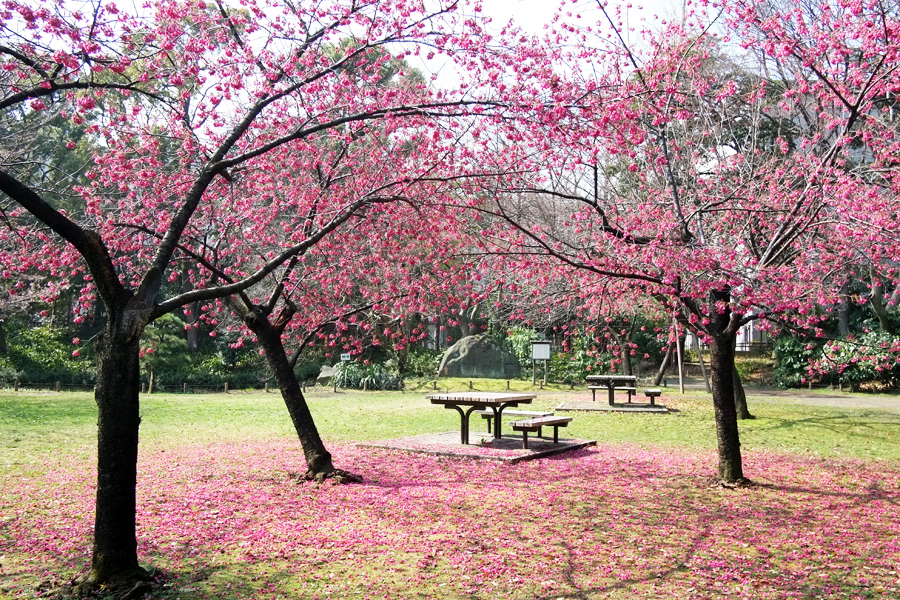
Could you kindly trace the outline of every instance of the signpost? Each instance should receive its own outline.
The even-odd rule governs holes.
[[[548,341],[532,341],[532,358],[533,386],[536,382],[536,365],[539,360],[544,362],[543,383],[545,386],[547,382],[549,366],[551,343]]]
[[[340,353],[340,360],[343,362],[349,362],[351,359],[351,353]],[[332,377],[333,386],[333,390],[336,394],[337,390],[337,377]]]

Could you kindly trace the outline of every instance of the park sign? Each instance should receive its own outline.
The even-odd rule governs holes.
[[[342,353],[340,356],[341,361],[347,362],[345,361],[350,361],[351,357],[351,354],[349,353]]]
[[[551,343],[548,341],[532,341],[532,360],[550,360],[550,353]]]
[[[551,343],[548,341],[538,341],[536,340],[531,342],[532,346],[532,380],[533,386],[536,382],[536,367],[537,361],[544,361],[544,369],[543,384],[547,384]]]

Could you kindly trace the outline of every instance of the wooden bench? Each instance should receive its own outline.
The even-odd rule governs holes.
[[[619,390],[626,391],[628,395],[627,403],[632,403],[632,394],[636,394],[637,389],[634,387],[615,387],[615,390]],[[596,390],[608,390],[608,386],[603,386],[589,385],[588,389],[592,391],[592,400],[596,402]]]
[[[658,388],[645,388],[643,391],[644,395],[648,397],[650,401],[650,406],[655,406],[655,398],[661,396],[662,390]]]
[[[510,423],[511,428],[515,431],[521,431],[523,434],[523,448],[528,450],[528,431],[534,431],[539,432],[543,426],[552,426],[554,431],[553,442],[558,444],[558,431],[559,427],[566,427],[573,419],[573,417],[548,416],[544,417],[539,417]]]
[[[553,416],[554,412],[515,410],[504,410],[501,415],[511,415],[533,417],[538,417]],[[492,433],[492,421],[494,417],[494,410],[484,410],[478,412],[482,417],[488,421],[488,433]],[[540,429],[538,434],[540,437]]]

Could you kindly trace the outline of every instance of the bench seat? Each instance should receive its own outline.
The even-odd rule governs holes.
[[[502,416],[509,415],[513,415],[521,417],[537,417],[552,416],[555,414],[551,411],[532,411],[508,409],[502,412]],[[482,418],[487,420],[488,429],[488,433],[492,432],[492,421],[494,417],[494,410],[486,410],[478,411]]]
[[[553,442],[558,444],[558,428],[567,426],[573,419],[573,417],[549,416],[511,422],[510,427],[515,431],[521,431],[523,434],[523,448],[528,450],[528,431],[535,431],[539,432],[543,426],[552,426],[554,431]]]
[[[650,401],[650,406],[655,406],[655,398],[661,396],[662,390],[658,388],[645,388],[643,391],[644,395],[648,397]]]

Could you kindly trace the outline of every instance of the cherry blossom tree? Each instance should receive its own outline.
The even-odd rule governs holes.
[[[228,310],[238,315],[245,331],[237,344],[243,345],[247,338],[258,345],[280,389],[305,453],[308,479],[360,480],[358,476],[335,468],[317,430],[293,369],[302,351],[313,344],[323,344],[329,355],[346,352],[359,356],[366,346],[386,345],[395,352],[425,335],[422,327],[403,327],[413,316],[455,302],[452,282],[461,270],[447,268],[446,257],[454,252],[459,240],[444,229],[433,207],[450,203],[445,197],[454,192],[456,180],[472,178],[472,171],[457,175],[445,168],[459,169],[463,161],[447,161],[453,149],[435,154],[437,161],[422,155],[432,140],[407,138],[399,148],[385,136],[350,139],[316,153],[311,149],[305,155],[317,157],[310,164],[300,165],[291,157],[295,188],[308,193],[304,210],[280,213],[267,220],[230,228],[231,239],[216,238],[214,248],[206,242],[198,248],[181,248],[197,267],[198,280],[217,278],[228,284],[258,270],[266,255],[294,246],[298,230],[315,231],[330,218],[331,208],[366,202],[365,209],[354,213],[351,225],[315,242],[260,283],[239,292],[205,312],[204,320],[213,323],[228,319]]]
[[[384,66],[403,54],[490,54],[490,38],[480,34],[477,22],[454,2],[424,4],[403,2],[243,3],[239,9],[215,2],[152,2],[133,15],[112,4],[27,3],[7,0],[0,11],[1,110],[54,111],[84,129],[99,145],[87,184],[78,190],[86,203],[77,214],[54,205],[35,184],[33,172],[4,164],[0,176],[8,225],[30,234],[16,244],[16,259],[58,276],[87,271],[81,297],[84,314],[99,299],[108,318],[97,340],[98,480],[93,556],[85,586],[146,578],[136,559],[135,490],[140,415],[138,398],[140,337],[148,323],[169,312],[237,294],[261,282],[359,217],[404,196],[400,190],[348,195],[321,201],[295,178],[325,168],[336,147],[370,137],[398,144],[428,135],[434,148],[455,141],[454,116],[488,117],[504,105],[466,95],[466,90],[435,92],[416,77],[400,85],[383,86]],[[183,268],[198,275],[184,291],[167,297],[163,283],[176,278]],[[282,233],[283,244],[260,236],[267,226]],[[207,278],[200,257],[222,270]],[[254,256],[253,269],[245,271],[239,256]]]
[[[569,100],[561,98],[533,129],[515,132],[520,141],[505,148],[523,165],[532,164],[532,180],[509,181],[508,193],[497,191],[476,208],[494,219],[493,237],[504,241],[486,248],[519,265],[521,277],[539,283],[558,278],[590,304],[635,287],[648,296],[664,298],[674,317],[685,321],[709,343],[719,460],[718,477],[727,484],[744,481],[735,406],[733,370],[735,336],[747,321],[790,319],[795,326],[815,328],[840,286],[839,274],[859,264],[876,263],[896,277],[896,126],[893,100],[899,87],[897,41],[891,33],[899,21],[895,6],[852,0],[805,7],[738,1],[700,6],[680,23],[646,31],[640,46],[626,43],[623,24],[600,4],[598,20],[583,28],[569,27],[580,43],[572,58],[584,67],[568,73]],[[549,218],[521,197],[525,192],[555,205]]]

